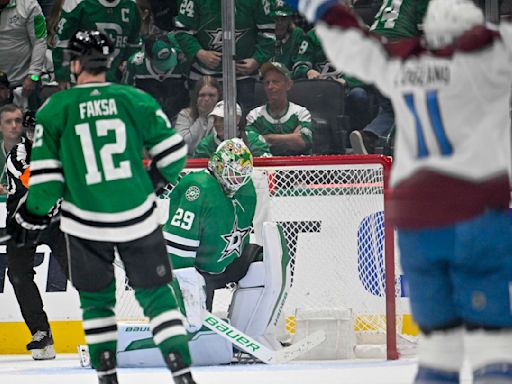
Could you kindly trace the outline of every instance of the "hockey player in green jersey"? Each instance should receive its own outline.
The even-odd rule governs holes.
[[[209,160],[207,170],[189,173],[181,179],[170,195],[169,218],[164,227],[164,234],[176,277],[179,288],[175,291],[183,294],[184,306],[183,310],[187,318],[187,329],[191,334],[200,330],[206,309],[211,310],[214,290],[225,287],[226,283],[238,283],[238,288],[233,296],[231,315],[231,324],[259,341],[275,348],[280,348],[275,335],[279,314],[274,310],[284,303],[290,283],[289,257],[282,232],[278,224],[266,222],[260,230],[263,240],[263,261],[261,261],[261,246],[248,243],[253,226],[257,197],[252,179],[253,163],[252,154],[240,138],[223,141]],[[222,344],[209,345],[205,343],[202,347],[202,355],[209,349],[221,348]]]
[[[122,68],[133,53],[140,48],[140,15],[135,2],[131,0],[64,0],[61,14],[57,29],[57,43],[52,53],[56,79],[61,89],[69,87],[70,77],[69,69],[63,61],[63,52],[66,48],[70,39],[77,30],[97,30],[107,35],[113,43],[115,48],[111,59],[112,63],[107,75],[107,80],[113,82],[121,82]]]
[[[172,270],[168,258],[156,208],[155,193],[169,182],[174,182],[184,166],[187,148],[181,137],[176,134],[157,102],[148,94],[129,86],[107,83],[105,78],[114,48],[106,35],[97,31],[77,31],[70,41],[66,52],[69,56],[71,72],[77,77],[77,86],[53,95],[39,110],[32,151],[30,185],[27,199],[15,215],[15,220],[9,231],[17,244],[30,244],[37,240],[40,230],[48,225],[47,213],[58,199],[62,197],[61,229],[65,234],[68,251],[70,279],[79,292],[85,335],[89,348],[92,366],[96,369],[100,384],[117,384],[116,361],[117,326],[114,310],[116,300],[113,262],[116,250],[124,264],[128,278],[138,300],[148,318],[154,341],[159,348],[177,384],[194,384],[189,367],[191,362],[182,314],[177,310],[176,299],[166,286],[172,279]],[[142,160],[144,148],[153,156],[149,173],[144,169]]]

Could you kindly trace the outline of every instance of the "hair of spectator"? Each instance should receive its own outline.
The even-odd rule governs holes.
[[[202,76],[196,83],[192,92],[191,97],[190,108],[191,112],[191,116],[194,120],[199,117],[199,113],[197,105],[198,96],[202,88],[209,86],[217,89],[218,95],[218,100],[222,100],[222,87],[220,83],[214,77],[210,76]]]
[[[23,111],[22,108],[14,104],[7,104],[1,107],[0,108],[0,123],[2,120],[3,114],[5,113],[16,112],[18,109],[23,115]]]

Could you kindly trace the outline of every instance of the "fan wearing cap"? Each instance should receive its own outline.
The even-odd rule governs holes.
[[[213,119],[213,125],[212,132],[206,135],[199,143],[193,155],[196,158],[209,158],[215,151],[221,142],[225,140],[224,133],[224,101],[219,101],[209,115],[209,119]],[[248,136],[248,146],[255,157],[264,156],[268,156],[270,153],[270,149],[261,135],[255,135],[251,133],[250,141]],[[240,106],[236,103],[236,123],[238,128],[241,120],[242,111]]]
[[[181,50],[177,41],[172,33],[159,33],[150,35],[145,39],[143,48],[132,55],[128,60],[127,68],[123,76],[122,82],[134,86],[147,92],[157,99],[166,114],[171,120],[175,118],[179,111],[187,106],[189,102],[189,96],[185,84],[186,79],[184,74],[186,69],[185,57]]]
[[[9,86],[10,84],[6,73],[2,71],[0,71],[0,107],[4,105],[8,104],[12,102],[12,94]]]
[[[276,0],[271,6],[270,15],[274,17],[275,25],[275,33],[276,37],[275,46],[275,52],[272,60],[284,64],[291,72],[300,55],[299,54],[307,48],[307,41],[305,41],[306,37],[303,30],[293,22],[295,13],[292,8],[285,4],[283,0]]]
[[[262,65],[261,70],[265,92],[267,97],[267,103],[252,110],[248,115],[245,129],[248,136],[252,132],[262,135],[269,146],[272,155],[284,156],[310,154],[312,146],[312,137],[311,114],[306,108],[293,103],[288,100],[288,92],[293,85],[289,70],[280,62],[268,62]]]

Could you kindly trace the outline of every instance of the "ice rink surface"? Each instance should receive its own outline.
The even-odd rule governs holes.
[[[348,360],[332,362],[301,362],[279,365],[252,364],[206,367],[194,367],[193,371],[198,384],[411,384],[416,368],[416,362],[413,358],[394,361],[372,360]],[[29,355],[8,355],[0,356],[0,384],[98,384],[94,370],[80,367],[78,356],[61,354],[56,360],[48,361],[33,361]],[[173,383],[170,374],[165,368],[139,368],[135,369],[119,369],[119,384],[158,384]],[[468,374],[463,374],[461,384],[470,384],[471,380]]]

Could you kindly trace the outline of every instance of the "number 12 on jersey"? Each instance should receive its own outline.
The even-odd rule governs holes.
[[[429,150],[426,143],[424,127],[429,125],[435,136],[440,151],[443,156],[450,156],[453,152],[453,148],[446,134],[441,115],[438,100],[438,94],[436,90],[429,90],[426,94],[427,109],[430,121],[425,124],[421,120],[420,116],[417,110],[414,95],[411,93],[404,94],[405,103],[410,111],[414,118],[417,137],[418,158],[423,158],[429,156]]]

